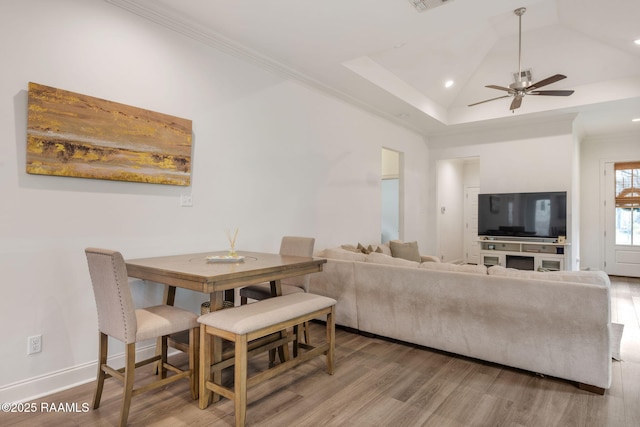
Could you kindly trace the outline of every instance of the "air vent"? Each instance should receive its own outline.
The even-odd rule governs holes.
[[[417,11],[422,12],[429,10],[453,1],[454,0],[408,0],[414,6]]]

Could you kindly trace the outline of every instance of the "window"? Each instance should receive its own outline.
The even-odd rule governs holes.
[[[640,246],[640,162],[635,162],[615,163],[615,207],[616,229],[616,245],[627,245]]]

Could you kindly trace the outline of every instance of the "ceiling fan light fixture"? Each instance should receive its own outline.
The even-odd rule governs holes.
[[[531,82],[533,81],[532,74],[532,70],[530,67],[529,69],[523,70],[520,71],[520,78],[518,78],[518,72],[513,72],[514,82],[522,81],[525,82]]]

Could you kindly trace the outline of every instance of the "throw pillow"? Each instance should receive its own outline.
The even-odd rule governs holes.
[[[412,261],[421,262],[421,258],[419,252],[417,241],[411,242],[391,241],[390,243],[391,255],[397,258],[401,258]]]
[[[360,243],[359,242],[357,248],[364,254],[368,254],[370,253],[369,249]]]
[[[382,244],[377,247],[375,251],[377,253],[381,253],[386,255],[391,256],[391,252],[389,244]]]
[[[347,244],[343,245],[341,245],[341,248],[348,251],[356,253],[361,253],[361,250],[360,250],[353,245]]]

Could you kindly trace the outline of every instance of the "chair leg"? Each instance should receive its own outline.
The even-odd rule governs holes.
[[[247,334],[236,336],[235,351],[234,384],[234,399],[235,409],[236,427],[240,427],[245,425],[246,419],[247,393],[247,383],[248,347]]]
[[[94,393],[93,404],[93,409],[99,408],[102,393],[105,379],[106,375],[102,367],[104,365],[107,363],[108,343],[108,337],[106,334],[99,332],[99,346],[98,369],[96,381],[96,388]]]
[[[200,344],[199,367],[199,408],[204,409],[208,407],[211,401],[212,393],[209,389],[206,388],[206,382],[211,381],[211,354],[210,350],[211,346],[211,337],[206,331],[206,327],[202,326],[200,330]]]
[[[304,341],[307,345],[311,345],[310,335],[310,331],[309,326],[310,328],[310,322],[306,321],[308,322],[304,322],[303,326],[304,328],[304,337],[305,341]]]
[[[161,358],[159,362],[159,373],[160,379],[165,379],[167,376],[167,371],[166,367],[168,354],[168,336],[163,336],[160,338],[161,342],[161,352],[160,354]]]
[[[200,328],[196,327],[189,331],[189,359],[190,381],[192,398],[197,401],[199,394],[198,384],[199,374],[199,362],[200,332]]]
[[[327,327],[326,333],[326,337],[329,347],[326,354],[327,368],[327,373],[333,376],[335,369],[335,363],[334,365],[335,355],[335,306],[331,306],[331,310],[327,315],[326,327]]]
[[[135,365],[135,342],[130,344],[126,344],[125,355],[124,387],[123,394],[121,416],[119,425],[122,427],[126,426],[133,392]]]

